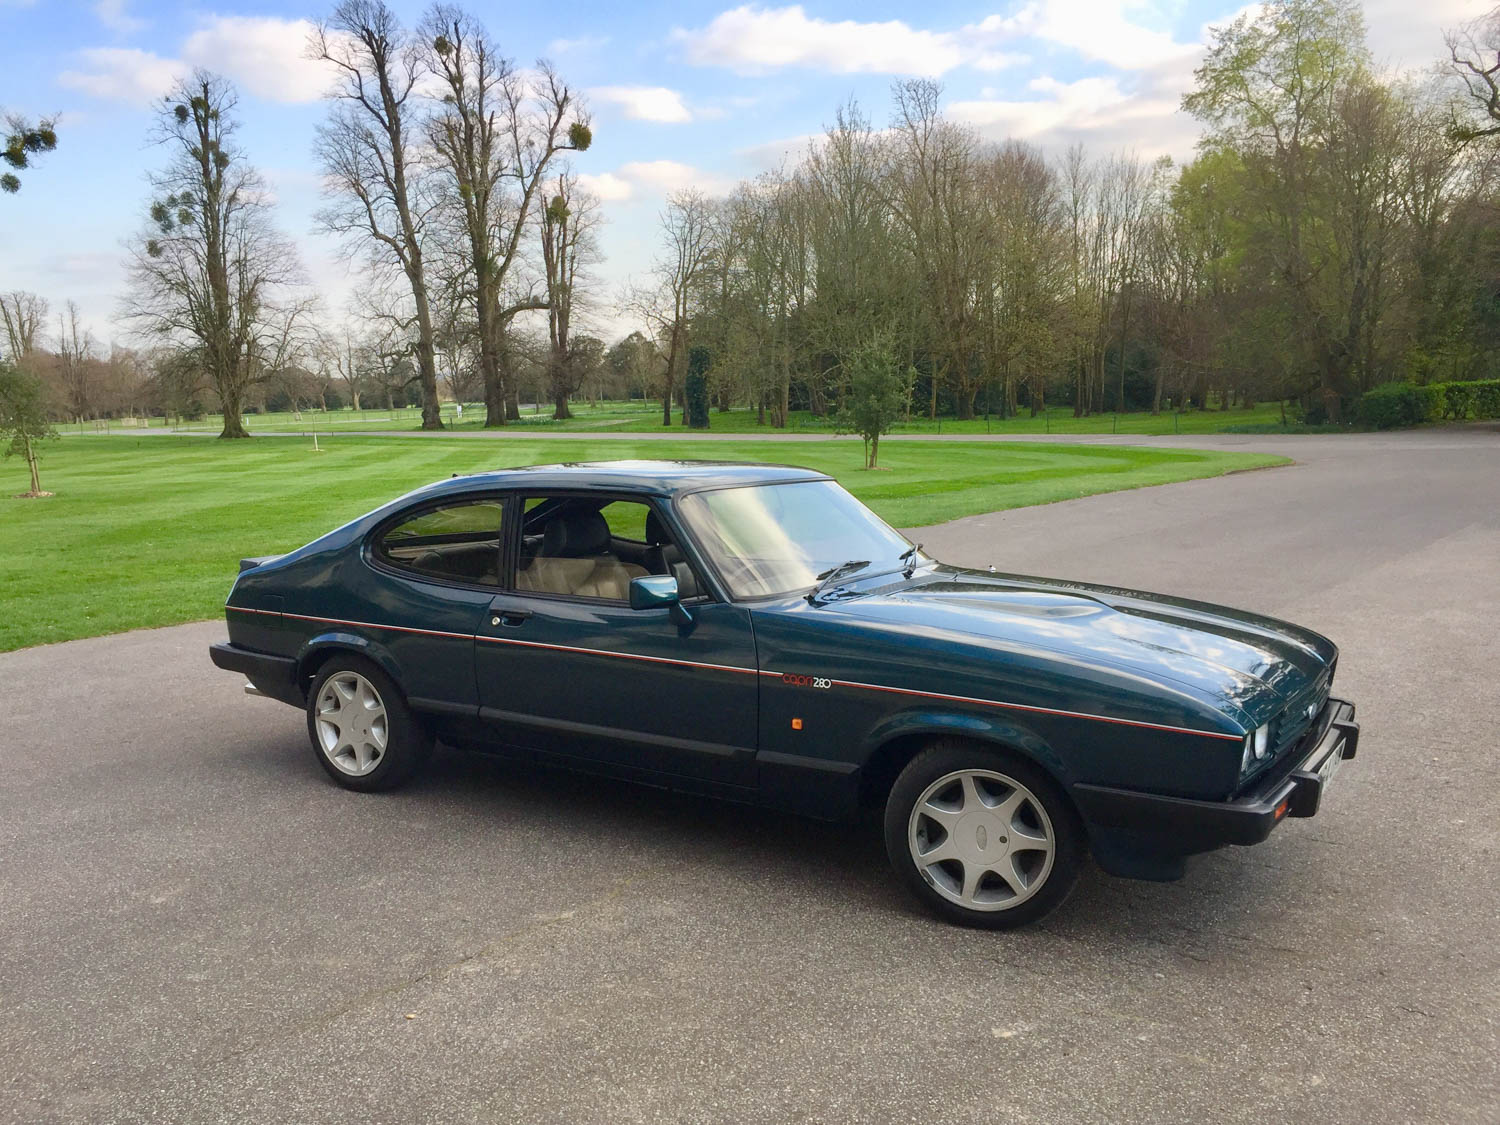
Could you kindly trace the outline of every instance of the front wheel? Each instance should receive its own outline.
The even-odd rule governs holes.
[[[312,746],[320,764],[335,782],[349,789],[368,792],[392,788],[406,781],[431,751],[432,739],[412,714],[395,683],[375,665],[355,655],[337,655],[320,667],[308,694],[307,723]]]
[[[890,792],[885,814],[885,840],[890,861],[904,883],[928,908],[952,922],[983,928],[1010,929],[1035,921],[1060,905],[1076,883],[1084,853],[1083,830],[1077,815],[1057,784],[1038,767],[1015,755],[958,742],[944,742],[923,751],[905,767]]]

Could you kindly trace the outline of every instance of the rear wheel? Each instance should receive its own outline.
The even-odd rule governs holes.
[[[943,742],[922,752],[902,771],[890,793],[885,814],[885,834],[888,856],[901,879],[929,909],[952,922],[984,928],[1005,929],[1029,924],[1055,909],[1073,889],[1084,856],[1083,830],[1075,811],[1055,782],[1037,766],[1013,754],[960,742]]]
[[[394,681],[372,663],[354,655],[335,655],[317,671],[308,697],[307,714],[308,729],[314,752],[326,772],[340,785],[358,791],[374,791],[392,788],[406,781],[431,751],[431,737],[411,713]]]

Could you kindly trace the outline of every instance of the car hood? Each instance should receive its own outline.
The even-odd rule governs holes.
[[[945,568],[896,585],[860,591],[825,606],[842,615],[979,638],[1005,648],[1041,649],[1080,665],[1110,665],[1156,680],[1180,684],[1241,712],[1256,724],[1266,721],[1330,672],[1338,654],[1334,645],[1320,635],[1285,622],[1229,608],[1147,593],[1064,581]]]

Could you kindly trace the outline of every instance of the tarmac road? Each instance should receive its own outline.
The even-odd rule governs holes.
[[[313,760],[298,712],[241,694],[239,679],[210,667],[204,647],[224,633],[214,622],[0,654],[0,1121],[163,1122],[731,1121],[736,1122],[1500,1122],[1500,436],[1475,429],[1370,437],[1220,439],[1298,456],[1299,465],[982,516],[919,532],[931,552],[952,561],[1166,590],[1284,615],[1330,634],[1343,648],[1338,692],[1357,701],[1365,735],[1316,819],[1286,823],[1265,845],[1203,856],[1180,884],[1142,884],[1086,873],[1073,900],[1038,927],[1006,936],[951,928],[918,913],[888,876],[875,830],[834,827],[564,774],[527,776],[487,760],[445,752],[414,788],[382,797],[353,796],[330,785]]]

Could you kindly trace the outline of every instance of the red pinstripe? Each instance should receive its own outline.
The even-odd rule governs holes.
[[[312,622],[383,630],[606,657],[743,674],[781,678],[783,672],[722,665],[640,654],[561,645],[476,634],[469,634],[255,609],[227,605],[225,610],[268,616],[276,616]],[[1032,713],[1051,715],[1230,741],[1240,741],[1242,736],[1051,708],[830,678],[830,683],[839,687],[910,696]]]

